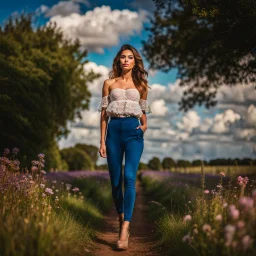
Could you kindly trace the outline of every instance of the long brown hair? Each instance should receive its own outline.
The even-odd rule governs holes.
[[[141,95],[146,91],[146,87],[147,87],[151,88],[148,86],[148,82],[146,78],[148,75],[148,73],[144,68],[143,60],[137,50],[132,46],[128,44],[126,44],[122,46],[113,60],[112,69],[109,73],[109,78],[112,79],[120,76],[122,72],[122,70],[120,66],[120,59],[121,55],[124,50],[130,50],[132,51],[134,56],[135,62],[134,68],[132,70],[132,75],[133,81],[136,87],[139,91]]]

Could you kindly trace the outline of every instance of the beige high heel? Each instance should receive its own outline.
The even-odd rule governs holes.
[[[117,242],[117,249],[120,250],[124,250],[128,249],[128,242],[130,234],[130,226],[126,229],[128,229],[127,232],[127,239],[125,241],[121,241],[120,238]],[[121,232],[120,233],[121,235]]]

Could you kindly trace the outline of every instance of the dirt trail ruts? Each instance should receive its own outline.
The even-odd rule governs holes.
[[[156,241],[154,229],[154,224],[147,220],[146,214],[148,205],[144,195],[141,181],[137,178],[136,185],[136,196],[135,205],[131,222],[130,227],[129,248],[124,251],[118,251],[116,248],[116,243],[118,239],[118,227],[119,223],[117,219],[117,214],[113,205],[111,209],[108,214],[104,218],[104,225],[98,234],[96,239],[96,243],[97,249],[92,251],[92,255],[99,256],[126,255],[154,256],[163,255],[159,253],[159,247],[157,251],[155,249]]]

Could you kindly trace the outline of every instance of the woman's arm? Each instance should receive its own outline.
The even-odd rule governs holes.
[[[140,105],[142,109],[142,113],[143,113],[141,117],[140,116],[140,120],[141,126],[140,126],[144,132],[147,130],[147,119],[146,112],[147,111],[143,110],[145,105],[147,102],[148,87],[146,87],[146,89],[144,93],[142,95],[140,99]]]
[[[98,111],[101,112],[100,121],[100,129],[101,133],[100,146],[99,152],[101,156],[101,157],[105,158],[107,157],[106,152],[106,147],[105,140],[107,127],[109,116],[107,116],[106,109],[109,103],[109,89],[108,91],[109,85],[109,81],[107,80],[105,80],[103,85],[102,92],[102,97],[100,105],[98,108]]]
[[[108,123],[109,116],[107,116],[106,111],[107,106],[103,107],[102,108],[100,119],[100,125],[101,135],[100,144],[105,145],[105,139],[107,127],[107,123]],[[108,80],[105,80],[102,89],[102,98],[107,96],[109,95],[109,91],[108,89],[109,85]]]

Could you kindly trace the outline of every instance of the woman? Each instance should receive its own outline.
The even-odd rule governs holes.
[[[109,79],[105,80],[102,90],[102,98],[98,110],[101,114],[101,139],[99,152],[101,156],[107,159],[112,189],[112,195],[119,218],[119,238],[117,242],[117,249],[124,250],[128,248],[128,239],[130,234],[129,227],[133,211],[136,195],[135,182],[136,184],[136,175],[139,163],[144,147],[144,134],[147,129],[147,122],[146,113],[152,113],[151,109],[147,102],[148,87],[146,77],[147,73],[144,69],[143,60],[135,48],[129,45],[123,45],[114,59],[112,67],[113,69],[109,74]],[[124,196],[122,190],[122,168],[123,154],[125,154],[124,179]]]

